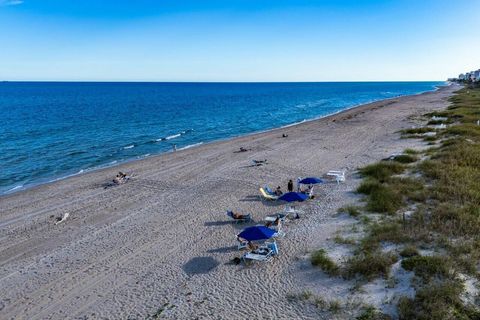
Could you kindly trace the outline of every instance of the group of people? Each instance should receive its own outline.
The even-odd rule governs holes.
[[[293,181],[290,179],[287,185],[287,188],[288,192],[293,192]],[[279,196],[283,195],[283,190],[282,192],[281,186],[278,186],[275,190],[275,195]]]
[[[311,195],[313,186],[309,185],[305,187],[307,188],[304,189],[300,186],[303,186],[299,183],[300,179],[299,177],[297,180],[297,192],[304,193],[310,195]],[[293,180],[290,179],[288,182],[287,187],[288,192],[292,192],[294,191],[294,187]],[[283,195],[283,192],[281,186],[279,186],[274,190],[275,195],[279,196]]]
[[[113,180],[113,183],[118,184],[122,184],[128,181],[129,177],[124,173],[120,171]]]

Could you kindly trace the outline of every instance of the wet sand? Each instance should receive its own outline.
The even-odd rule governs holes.
[[[158,312],[165,318],[184,319],[319,318],[317,311],[288,301],[287,295],[309,286],[333,296],[346,294],[336,288],[332,279],[322,277],[308,265],[308,253],[320,246],[348,221],[336,214],[337,208],[358,199],[352,191],[358,183],[355,169],[409,147],[425,146],[424,142],[401,138],[397,131],[417,125],[418,117],[427,112],[443,109],[448,105],[447,98],[459,87],[449,86],[434,92],[386,100],[358,107],[326,118],[267,132],[204,145],[73,177],[0,198],[0,319],[144,319]],[[283,210],[283,205],[260,200],[258,188],[266,184],[286,188],[288,180],[303,176],[320,176],[331,169],[347,169],[347,183],[326,183],[315,189],[316,199],[301,205],[305,213],[297,220],[289,221],[284,227],[286,235],[279,240],[280,255],[267,264],[257,263],[248,267],[230,264],[231,259],[241,254],[236,248],[235,235],[246,225],[232,224],[224,213],[228,209],[252,213],[256,222],[262,222],[265,216]],[[119,170],[135,174],[129,183],[105,189],[103,185],[111,180]],[[55,218],[69,212],[66,222],[55,225]],[[253,159],[259,160],[268,159],[268,165],[250,166]],[[240,147],[251,148],[248,152],[236,152]]]

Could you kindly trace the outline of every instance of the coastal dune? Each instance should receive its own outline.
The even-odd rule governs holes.
[[[320,277],[308,264],[308,253],[319,247],[349,220],[336,214],[337,208],[358,200],[353,191],[358,183],[355,173],[357,168],[410,147],[420,147],[425,143],[410,139],[401,139],[398,131],[418,124],[419,117],[424,113],[444,109],[448,104],[448,98],[459,86],[451,85],[432,92],[380,101],[362,106],[325,118],[271,131],[203,145],[84,174],[9,195],[0,197],[0,319],[142,319],[156,315],[175,319],[318,318],[317,311],[288,302],[287,295],[309,286],[332,297],[349,294],[335,286],[334,280]],[[316,199],[301,205],[304,212],[300,219],[287,222],[284,228],[286,235],[279,240],[280,255],[268,264],[257,263],[247,267],[232,264],[231,259],[242,255],[236,248],[235,236],[245,225],[232,224],[225,215],[227,208],[253,214],[255,221],[261,223],[264,217],[282,210],[282,205],[260,201],[258,188],[267,183],[273,187],[280,185],[285,191],[287,181],[302,176],[319,176],[332,169],[347,169],[347,180],[344,184],[326,183],[316,188]],[[133,179],[122,185],[105,188],[118,171],[133,173]],[[70,214],[65,221],[56,225],[54,219],[66,213]],[[254,160],[268,159],[268,165],[252,166]],[[247,152],[236,152],[241,147],[252,149]]]

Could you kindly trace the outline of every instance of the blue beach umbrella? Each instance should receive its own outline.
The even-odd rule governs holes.
[[[249,227],[245,229],[240,233],[237,236],[248,241],[266,240],[271,238],[277,233],[276,231],[265,226],[252,226],[254,227]]]
[[[293,192],[288,192],[279,197],[278,200],[282,200],[288,202],[300,202],[304,201],[308,199],[308,195],[303,193]]]
[[[314,177],[308,177],[299,181],[300,184],[309,184],[307,185],[313,184],[317,184],[325,182],[322,179]]]

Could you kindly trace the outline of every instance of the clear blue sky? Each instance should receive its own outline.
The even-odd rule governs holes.
[[[340,1],[224,0],[220,1],[140,0],[103,0],[0,0],[0,80],[73,80],[114,81],[304,81],[441,80],[464,71],[480,68],[480,0],[346,0]]]

